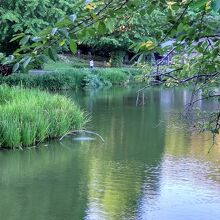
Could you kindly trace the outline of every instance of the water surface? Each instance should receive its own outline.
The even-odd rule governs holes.
[[[100,133],[105,140],[104,144],[98,137],[85,134],[81,136],[65,138],[62,142],[52,141],[46,146],[40,148],[21,151],[0,151],[0,219],[7,220],[76,220],[80,219],[91,220],[118,220],[122,219],[129,220],[155,220],[211,220],[220,219],[220,146],[215,146],[208,155],[207,153],[211,145],[210,135],[204,133],[198,134],[183,128],[183,122],[172,114],[179,112],[188,101],[190,94],[186,89],[167,89],[157,88],[147,90],[144,97],[145,105],[136,106],[136,89],[114,89],[96,92],[92,91],[81,94],[65,94],[71,97],[88,112],[92,119],[87,128]],[[197,105],[204,110],[210,110],[218,105],[214,102],[201,102]],[[220,139],[218,136],[217,143]]]

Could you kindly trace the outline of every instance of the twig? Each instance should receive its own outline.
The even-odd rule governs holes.
[[[215,130],[219,130],[220,126],[220,122],[219,124],[220,118],[220,113],[219,111],[216,119],[216,121]],[[214,130],[212,137],[212,145],[209,149],[208,152],[209,154],[211,150],[215,144],[215,141],[216,133]]]
[[[100,135],[97,133],[91,131],[85,130],[74,130],[72,131],[71,131],[65,134],[59,139],[60,141],[65,137],[68,135],[76,133],[81,133],[82,132],[90,134],[93,134],[99,137],[102,141],[103,142],[105,142],[101,135]]]

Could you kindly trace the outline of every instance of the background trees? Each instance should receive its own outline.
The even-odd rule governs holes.
[[[77,1],[67,0],[33,0],[35,1],[27,0],[9,0],[5,1],[1,1],[0,10],[1,23],[0,28],[0,51],[6,52],[8,54],[14,52],[15,48],[18,47],[18,42],[10,43],[10,41],[15,34],[23,33],[27,34],[36,35],[45,28],[49,26],[53,26],[58,20],[62,19],[65,15],[70,14],[74,11],[76,11]]]
[[[137,7],[143,10],[140,11],[139,10],[131,12],[125,12],[124,16],[119,16],[118,15],[119,19],[116,18],[113,22],[114,26],[112,28],[108,33],[103,35],[99,34],[91,38],[83,43],[92,47],[99,51],[110,54],[112,66],[121,66],[123,61],[125,54],[130,52],[134,54],[134,50],[130,49],[131,45],[141,42],[146,39],[156,39],[164,35],[164,33],[170,25],[166,16],[166,12],[162,12],[156,8],[149,16],[144,9],[146,4],[143,2]]]

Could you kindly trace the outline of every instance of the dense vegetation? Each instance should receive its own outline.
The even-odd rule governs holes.
[[[52,26],[60,19],[67,14],[71,14],[73,10],[75,11],[77,7],[76,1],[66,0],[58,0],[60,1],[52,0],[37,0],[33,1],[27,0],[20,0],[16,1],[12,0],[5,1],[1,1],[0,10],[1,23],[0,28],[1,35],[0,36],[0,50],[8,53],[13,52],[15,48],[19,46],[18,42],[10,43],[10,41],[15,34],[23,33],[28,34],[32,34],[36,35],[40,31],[50,25]]]
[[[111,56],[113,65],[120,66],[124,52],[129,50],[136,55],[136,61],[144,70],[146,67],[146,61],[152,65],[152,72],[145,75],[149,78],[156,76],[163,79],[163,82],[167,85],[172,86],[190,82],[194,84],[189,110],[191,110],[196,100],[197,94],[202,90],[205,98],[219,98],[220,95],[213,88],[219,81],[219,75],[220,61],[219,57],[220,19],[219,13],[220,5],[220,0],[196,0],[170,1],[161,0],[159,1],[129,0],[103,1],[96,0],[90,1],[84,1],[78,0],[73,4],[67,5],[60,14],[59,18],[53,19],[47,16],[43,15],[49,26],[42,30],[36,29],[36,33],[30,31],[26,28],[7,34],[7,30],[2,30],[4,42],[8,36],[15,34],[10,43],[21,46],[8,57],[6,51],[0,55],[0,60],[3,65],[12,64],[14,72],[21,71],[31,65],[34,66],[46,61],[46,56],[49,56],[52,60],[57,61],[58,59],[57,53],[68,48],[75,54],[77,50],[77,45],[89,45],[103,51],[106,47],[107,53],[111,52]],[[180,58],[172,61],[173,65],[167,69],[161,68],[162,61],[157,61],[156,56],[165,58],[172,52]],[[14,7],[13,12],[17,10],[19,15],[23,16],[18,6],[19,2],[23,4],[27,1],[18,1],[14,4],[4,3],[1,9],[1,15],[6,14],[8,17],[8,9]],[[208,129],[215,134],[220,130],[220,113],[215,111],[216,121],[207,126]],[[4,23],[3,27],[9,27],[15,25],[16,21],[10,18],[4,18]],[[41,11],[39,7],[37,10],[30,10],[30,17],[36,18],[36,15]],[[45,7],[45,4],[50,4],[49,0],[44,3],[40,4],[43,1],[34,1],[40,7]],[[173,43],[164,46],[167,40],[173,40]],[[67,8],[74,6],[71,11]],[[55,8],[60,6],[55,3]],[[61,5],[65,5],[63,0]],[[30,5],[26,3],[26,8]]]
[[[0,88],[0,147],[15,148],[21,148],[34,145],[48,138],[54,138],[59,137],[71,130],[81,128],[85,122],[85,116],[77,106],[71,100],[59,95],[52,95],[48,93],[36,90],[31,90],[19,88],[13,88],[3,85]]]
[[[0,77],[0,84],[6,84],[10,86],[22,86],[26,88],[37,88],[47,90],[79,89],[95,88],[93,89],[104,87],[102,86],[110,87],[113,85],[120,85],[122,86],[128,84],[129,80],[142,73],[142,71],[138,69],[134,68],[96,68],[91,71],[87,68],[74,68],[70,67],[65,69],[62,68],[64,64],[58,66],[62,69],[52,70],[47,73],[43,74],[13,74],[9,76],[5,77]]]

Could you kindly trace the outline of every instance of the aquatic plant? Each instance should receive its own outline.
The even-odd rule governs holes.
[[[0,87],[0,147],[17,148],[31,146],[43,141],[48,138],[57,138],[72,130],[82,128],[86,121],[84,113],[69,99],[63,96],[51,94],[37,90],[33,90],[15,87],[10,87],[2,84]]]

